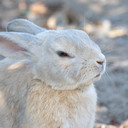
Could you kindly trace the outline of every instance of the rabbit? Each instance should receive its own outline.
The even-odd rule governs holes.
[[[23,19],[17,19],[10,22],[7,26],[6,32],[0,32],[0,54],[6,57],[6,58],[0,61],[0,128],[93,128],[94,123],[95,119],[97,96],[95,88],[93,83],[100,79],[105,70],[106,64],[106,60],[99,47],[96,43],[94,43],[84,31],[80,30],[71,29],[67,30],[47,30],[38,26],[31,22],[27,20]]]

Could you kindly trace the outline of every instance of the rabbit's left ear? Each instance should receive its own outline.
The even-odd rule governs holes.
[[[0,54],[8,58],[21,60],[22,59],[33,59],[31,58],[35,57],[36,53],[38,50],[37,51],[38,43],[38,39],[33,35],[25,33],[8,32],[0,32]]]
[[[7,24],[6,31],[9,32],[20,32],[34,34],[34,35],[45,31],[47,30],[36,25],[28,20],[24,19],[16,19],[11,21]]]

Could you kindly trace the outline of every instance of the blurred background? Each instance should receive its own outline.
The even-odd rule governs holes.
[[[91,38],[100,46],[107,59],[107,67],[106,72],[100,81],[96,82],[96,86],[98,94],[98,105],[97,110],[96,123],[95,128],[128,128],[128,0],[0,0],[0,31],[5,31],[7,23],[12,19],[21,18],[29,19],[39,26],[44,27],[48,29],[72,29],[70,28],[80,29],[88,33]]]

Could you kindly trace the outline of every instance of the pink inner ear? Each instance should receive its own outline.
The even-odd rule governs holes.
[[[24,51],[28,51],[28,50],[17,44],[12,41],[9,40],[4,38],[0,38],[0,47],[1,47],[6,50],[9,50],[11,52],[17,52]]]

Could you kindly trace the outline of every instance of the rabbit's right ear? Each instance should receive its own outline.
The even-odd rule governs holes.
[[[8,58],[14,59],[16,60],[27,59],[32,60],[34,59],[35,61],[37,54],[35,54],[39,51],[38,48],[38,40],[34,35],[26,33],[10,32],[0,32],[0,54]]]
[[[29,21],[25,19],[17,19],[10,21],[7,25],[6,31],[9,32],[21,32],[33,34],[35,35],[36,34],[46,31],[46,29],[40,27]]]

